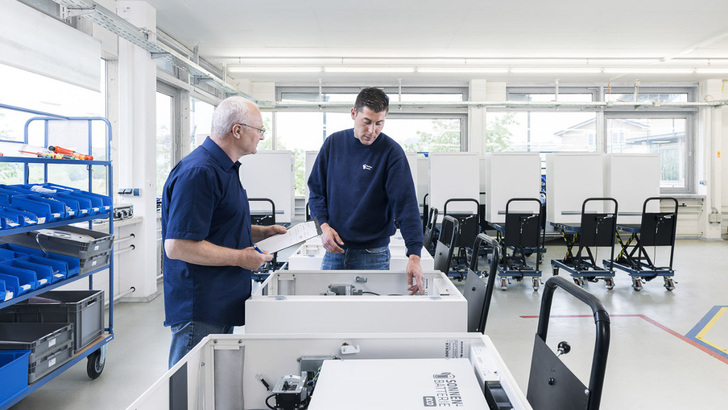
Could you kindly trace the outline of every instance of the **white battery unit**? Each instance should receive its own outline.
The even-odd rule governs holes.
[[[474,153],[454,152],[432,152],[429,157],[430,195],[429,204],[431,208],[439,209],[439,221],[444,214],[444,205],[449,199],[460,198],[466,198],[478,201],[480,197],[480,166],[478,154]],[[448,205],[447,213],[468,212],[475,213],[477,210],[474,203],[454,203]]]
[[[442,358],[436,359],[383,359],[361,360],[327,360],[323,363],[308,410],[338,410],[344,408],[348,410],[377,410],[426,409],[436,407],[446,407],[467,410],[480,410],[488,408],[483,391],[476,378],[470,360],[463,358],[446,359]]]
[[[604,197],[603,172],[603,155],[593,153],[552,153],[546,155],[546,186],[547,208],[547,220],[550,222],[571,224],[580,222],[582,205],[585,199],[590,198]],[[595,212],[602,212],[602,202],[595,200],[586,211]]]
[[[622,224],[639,224],[645,200],[649,197],[660,197],[660,160],[657,153],[611,153],[605,155],[604,168],[604,195],[617,200],[619,213],[618,222]],[[647,212],[659,212],[659,201],[651,201],[648,205]]]
[[[277,271],[271,274],[246,302],[246,333],[322,333],[345,332],[447,332],[467,330],[467,302],[457,288],[441,271],[424,271],[425,295],[409,295],[406,271],[325,271],[317,270],[312,271]]]
[[[511,407],[518,410],[531,410],[530,405],[488,336],[477,333],[454,333],[306,334],[231,334],[207,336],[127,408],[131,410],[185,409],[258,410],[280,405],[261,381],[265,380],[271,386],[282,380],[306,372],[310,381],[315,379],[316,369],[321,368],[309,409],[427,409],[438,403],[443,407],[449,402],[452,408],[487,409],[488,405],[480,398],[487,383],[495,380]],[[396,405],[411,400],[413,405]],[[340,362],[325,362],[340,357]]]
[[[481,176],[485,181],[486,200],[485,205],[485,219],[492,223],[505,223],[506,203],[513,198],[531,198],[540,199],[541,183],[541,161],[539,153],[533,152],[514,153],[510,152],[499,152],[495,153],[486,153],[485,162],[485,174]],[[513,203],[509,209],[510,212],[531,212],[532,204],[521,202]]]
[[[239,172],[242,185],[246,189],[248,198],[264,198],[272,200],[275,205],[276,213],[275,218],[277,223],[291,222],[294,212],[294,175],[293,171],[294,161],[294,153],[290,151],[275,151],[263,150],[254,155],[246,155],[240,159],[241,166]],[[271,209],[268,203],[255,201],[250,204],[250,209],[252,214],[264,214],[269,213]],[[261,175],[266,176],[261,179]]]

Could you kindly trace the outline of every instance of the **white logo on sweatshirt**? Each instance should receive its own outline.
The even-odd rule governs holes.
[[[370,165],[364,164],[362,166],[364,171],[365,170],[372,170],[372,167]]]

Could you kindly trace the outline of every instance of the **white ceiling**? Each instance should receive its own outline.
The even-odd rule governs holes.
[[[728,68],[728,0],[479,0],[374,0],[355,2],[336,0],[272,0],[254,1],[210,0],[147,0],[157,11],[157,26],[190,48],[197,46],[201,57],[215,64],[251,63],[260,58],[301,58],[297,66],[340,64],[344,58],[370,58],[369,65],[393,66],[398,64],[422,66],[428,62],[400,60],[443,58],[439,65],[463,64],[465,58],[506,59],[522,58],[528,61],[489,61],[488,66],[507,68],[520,64],[533,67],[576,67],[602,67],[609,65],[656,67],[706,67],[710,64]],[[403,74],[347,74],[319,73],[230,74],[237,79],[285,82],[293,81],[379,83],[428,83],[447,84],[477,77],[496,81],[539,82],[559,80],[563,83],[586,81],[617,81],[629,83],[637,79],[656,81],[694,81],[709,77],[728,78],[728,74],[715,75],[687,74],[566,74],[562,72],[545,74],[427,74],[419,72]],[[599,62],[599,58],[618,59],[623,61]],[[563,60],[568,58],[591,59],[578,62]],[[628,61],[646,58],[650,61]]]

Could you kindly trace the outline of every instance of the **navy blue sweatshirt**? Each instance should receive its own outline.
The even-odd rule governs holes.
[[[423,233],[412,175],[403,149],[393,140],[383,133],[369,146],[362,144],[354,135],[353,128],[331,134],[324,142],[315,162],[308,181],[310,214],[322,224],[326,223],[338,233],[344,243],[344,248],[370,248],[388,246],[390,237],[397,231],[393,220],[398,221],[407,249],[407,255],[414,254],[420,256],[423,245]]]

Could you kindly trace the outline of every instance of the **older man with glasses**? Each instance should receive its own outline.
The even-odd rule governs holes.
[[[162,213],[162,235],[164,243],[164,264],[165,326],[171,326],[172,338],[169,359],[170,368],[208,334],[232,333],[233,327],[244,325],[245,301],[251,295],[251,272],[272,259],[272,254],[255,249],[254,243],[272,235],[287,232],[283,226],[274,225],[265,227],[252,225],[247,195],[239,178],[240,157],[257,153],[257,143],[265,138],[261,113],[255,104],[241,97],[231,97],[222,101],[213,113],[211,134],[202,144],[176,165],[169,175],[163,190]]]

